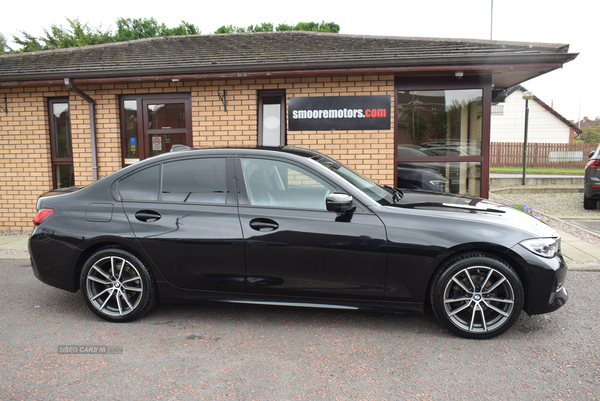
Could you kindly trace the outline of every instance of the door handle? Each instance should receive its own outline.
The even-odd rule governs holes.
[[[142,210],[135,213],[135,215],[136,219],[143,222],[154,222],[159,220],[162,216],[157,212],[149,210]]]
[[[279,228],[279,226],[275,221],[268,219],[261,218],[257,218],[250,221],[250,225],[254,230],[266,232],[267,231],[273,231]]]

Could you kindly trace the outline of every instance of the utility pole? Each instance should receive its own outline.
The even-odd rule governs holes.
[[[491,15],[490,32],[490,40],[492,40],[493,34],[493,6],[494,0],[491,0]]]
[[[522,181],[522,185],[525,186],[526,184],[526,174],[527,156],[528,134],[528,128],[529,108],[528,103],[530,99],[533,99],[533,95],[532,92],[526,92],[523,94],[523,98],[525,101],[525,115],[524,132],[523,155],[523,164]]]

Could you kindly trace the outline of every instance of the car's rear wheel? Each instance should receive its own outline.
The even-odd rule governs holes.
[[[591,210],[596,209],[597,205],[597,200],[592,198],[588,198],[584,193],[584,199],[583,203],[584,209],[589,210]]]
[[[479,254],[469,254],[454,259],[447,264],[441,271],[433,285],[431,295],[431,301],[434,312],[440,322],[453,332],[462,337],[482,339],[496,336],[504,332],[511,327],[519,316],[523,306],[524,294],[522,283],[513,269],[503,262],[490,256]]]
[[[95,253],[85,264],[80,276],[80,284],[83,296],[89,308],[97,315],[106,320],[116,322],[125,322],[135,320],[151,309],[155,302],[156,298],[155,282],[149,269],[140,259],[131,253],[122,249],[114,248],[106,248]]]

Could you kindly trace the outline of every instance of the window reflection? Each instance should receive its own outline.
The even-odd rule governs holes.
[[[185,103],[175,103],[173,104],[150,104],[147,106],[148,110],[148,129],[165,129],[186,128],[185,113]]]
[[[464,90],[403,91],[398,91],[398,157],[402,157],[409,149],[421,151],[423,156],[481,156],[482,126],[482,89],[476,89]]]
[[[139,159],[138,136],[137,106],[137,100],[126,100],[123,102],[124,126],[126,141],[126,158],[132,158]]]
[[[63,188],[70,187],[75,185],[74,180],[74,170],[72,164],[61,164],[61,165],[55,165],[56,188]]]
[[[480,196],[481,186],[481,162],[413,162],[409,163],[397,162],[397,188],[418,189],[437,192],[449,192],[459,194],[464,194],[474,196]]]
[[[55,158],[68,158],[72,157],[71,148],[71,136],[69,130],[69,106],[68,101],[64,103],[53,103],[52,108],[54,129],[55,151]]]

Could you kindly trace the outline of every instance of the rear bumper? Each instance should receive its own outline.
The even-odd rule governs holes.
[[[69,262],[73,253],[73,248],[60,241],[51,238],[42,233],[36,233],[35,230],[29,240],[28,247],[31,260],[31,264],[34,276],[42,282],[48,285],[71,292],[75,292],[79,289],[74,281],[72,271],[69,267]]]
[[[596,180],[593,182],[584,184],[584,192],[586,197],[588,198],[600,200],[600,180]]]

